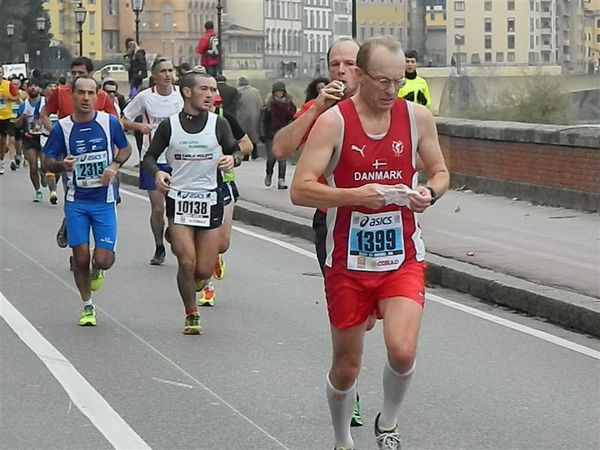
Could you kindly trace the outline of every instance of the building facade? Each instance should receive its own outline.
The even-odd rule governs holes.
[[[50,31],[53,35],[52,43],[68,48],[72,55],[79,55],[79,33],[78,26],[75,19],[75,9],[78,5],[79,1],[57,0],[49,0],[44,2],[44,8],[48,13],[50,20]],[[85,0],[81,2],[87,12],[87,16],[82,28],[83,46],[83,55],[89,57],[93,60],[102,60],[103,56],[102,21],[102,8],[105,0]]]
[[[333,39],[336,40],[345,37],[352,37],[352,0],[333,0]]]
[[[282,77],[291,72],[294,76],[302,62],[303,46],[302,11],[303,7],[302,0],[265,0],[263,5],[264,19],[265,48],[264,55],[264,68]]]
[[[129,37],[135,38],[135,31],[134,27],[135,21],[135,16],[129,2],[120,2],[117,0],[103,0],[102,8],[102,34],[103,56],[106,61],[121,62],[123,54],[125,50],[125,40]]]
[[[301,68],[301,72],[308,75],[318,76],[326,74],[327,62],[325,61],[328,48],[333,41],[333,0],[303,0],[302,22],[303,34],[303,55]]]
[[[447,60],[446,55],[446,24],[447,20],[446,5],[446,0],[426,0],[426,31],[427,35],[425,57],[426,61],[422,61],[428,65],[431,63],[432,66],[441,66],[445,65]]]
[[[583,0],[485,0],[481,1],[467,0],[448,0],[447,5],[446,62],[454,58],[461,65],[562,65],[566,71],[582,71],[584,66]]]
[[[557,6],[557,15],[558,19],[557,36],[558,60],[567,71],[581,72],[585,70],[585,60],[584,13],[584,5],[583,0],[556,0]]]
[[[585,40],[585,55],[586,71],[589,73],[593,73],[600,74],[600,0],[587,0],[585,6],[584,28]]]
[[[376,3],[370,0],[357,0],[357,38],[360,43],[372,37],[382,35],[390,35],[394,37],[406,48],[408,41],[407,27],[408,13],[405,0],[382,0]]]

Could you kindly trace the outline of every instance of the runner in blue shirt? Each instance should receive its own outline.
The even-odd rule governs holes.
[[[68,172],[65,210],[68,232],[68,244],[73,250],[75,282],[85,305],[79,323],[83,326],[96,326],[96,315],[91,293],[100,289],[104,281],[104,271],[110,268],[114,262],[114,255],[117,240],[116,201],[118,194],[114,181],[119,169],[129,158],[131,149],[118,119],[106,113],[95,110],[97,84],[93,78],[85,76],[75,79],[72,84],[73,114],[62,119],[54,126],[44,149],[47,168],[54,172]],[[89,242],[90,227],[94,235],[95,248],[93,253],[91,273]]]

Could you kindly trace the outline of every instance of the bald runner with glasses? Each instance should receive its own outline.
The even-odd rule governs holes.
[[[400,449],[397,415],[414,371],[417,340],[425,297],[425,253],[417,216],[433,204],[448,188],[449,177],[440,148],[433,116],[426,108],[397,98],[397,93],[403,82],[405,59],[399,43],[390,37],[377,37],[362,44],[356,59],[357,93],[328,110],[315,121],[296,169],[290,196],[295,204],[327,209],[327,232],[324,274],[333,349],[332,364],[327,377],[326,390],[334,431],[334,448],[338,449],[355,449],[350,427],[358,374],[360,369],[365,332],[373,314],[382,319],[387,358],[383,371],[383,406],[374,423],[376,443],[380,449]],[[417,160],[419,155],[428,178],[427,186],[418,185]],[[326,184],[319,180],[325,176]]]

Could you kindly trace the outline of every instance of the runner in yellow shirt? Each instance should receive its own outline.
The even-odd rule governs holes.
[[[4,79],[4,70],[2,66],[0,66],[0,174],[4,174],[4,157],[7,149],[8,139],[9,136],[14,136],[14,124],[12,123],[13,111],[13,102],[18,102],[19,100],[17,89],[14,86],[10,81]]]

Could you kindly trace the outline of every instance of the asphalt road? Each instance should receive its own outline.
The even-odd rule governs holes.
[[[116,265],[108,273],[104,288],[93,297],[99,309],[97,328],[77,327],[81,305],[67,264],[69,252],[56,246],[54,236],[62,213],[60,207],[31,203],[33,193],[24,170],[0,176],[0,312],[0,449],[103,449],[107,448],[202,449],[331,449],[332,436],[324,389],[330,353],[329,334],[320,276],[315,262],[310,256],[311,244],[237,224],[227,262],[226,280],[217,283],[217,307],[202,310],[204,329],[202,336],[182,336],[183,308],[175,286],[176,260],[170,254],[163,268],[148,265],[153,249],[148,222],[149,205],[141,196],[125,194],[119,210],[119,242]],[[600,341],[482,304],[462,295],[431,288],[422,329],[416,373],[401,413],[400,424],[406,449],[599,449],[598,422],[600,418]],[[381,374],[385,356],[379,324],[368,336],[359,386],[366,426],[353,430],[358,449],[375,449],[371,426],[381,403]]]

